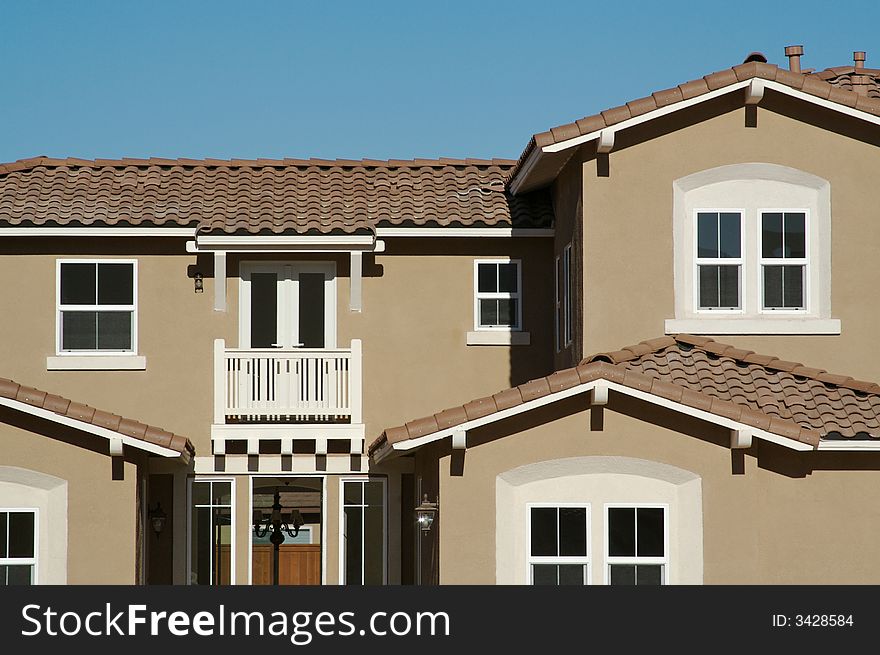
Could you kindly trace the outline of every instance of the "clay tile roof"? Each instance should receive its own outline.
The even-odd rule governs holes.
[[[831,68],[815,73],[808,71],[796,73],[776,65],[759,61],[749,61],[670,88],[653,92],[650,96],[631,101],[624,105],[608,109],[568,124],[555,127],[533,136],[509,174],[509,179],[513,179],[522,168],[526,160],[536,148],[550,146],[575,137],[593,133],[655,109],[703,95],[726,86],[756,78],[771,80],[818,97],[880,116],[880,69],[856,69],[852,66]]]
[[[188,439],[154,427],[73,401],[66,398],[30,387],[25,387],[11,380],[0,378],[0,396],[20,401],[54,413],[98,426],[131,437],[175,450],[188,460],[196,451]]]
[[[880,438],[880,385],[783,360],[771,355],[762,355],[717,342],[710,338],[690,335],[678,335],[649,340],[611,352],[597,354],[585,359],[576,367],[566,369],[436,415],[436,423],[440,431],[547,395],[599,379],[611,381],[817,447],[821,439]],[[371,455],[384,445],[425,435],[423,422],[413,421],[404,426],[387,430],[369,446]],[[7,393],[0,381],[0,394]]]
[[[0,165],[0,226],[185,226],[216,233],[256,233],[339,234],[367,233],[377,227],[465,227],[544,228],[552,226],[552,202],[547,190],[513,196],[504,190],[505,181],[515,161],[499,159],[377,160],[258,160],[130,159],[108,160],[54,159],[39,157]]]

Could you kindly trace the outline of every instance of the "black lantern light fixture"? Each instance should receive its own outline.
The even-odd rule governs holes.
[[[149,520],[154,532],[158,537],[163,530],[167,519],[167,514],[161,509],[161,503],[157,503],[156,508],[149,511]]]
[[[421,504],[415,508],[417,524],[421,528],[423,535],[430,531],[439,510],[438,503],[429,501],[427,493],[425,493]]]
[[[300,527],[305,523],[299,511],[295,509],[287,516],[282,515],[282,507],[280,497],[280,491],[276,489],[274,495],[274,501],[271,507],[272,511],[270,516],[255,518],[253,528],[256,536],[261,539],[270,533],[269,541],[273,546],[273,585],[279,585],[279,552],[280,546],[285,540],[285,534],[292,539],[298,535]]]
[[[194,276],[194,289],[195,293],[204,293],[203,274],[197,271]]]

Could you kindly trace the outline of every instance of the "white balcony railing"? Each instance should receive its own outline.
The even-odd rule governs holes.
[[[360,340],[352,340],[350,349],[227,349],[222,338],[214,342],[214,423],[268,423],[283,422],[306,423],[362,423],[362,357]]]

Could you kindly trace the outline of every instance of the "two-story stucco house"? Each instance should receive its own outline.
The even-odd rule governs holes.
[[[35,158],[0,166],[0,583],[319,584],[666,584],[879,582],[873,549],[880,526],[880,385],[875,333],[880,222],[872,190],[880,164],[880,70],[866,69],[864,53],[855,53],[853,65],[816,71],[800,69],[803,49],[795,45],[781,68],[755,52],[739,65],[533,136],[519,160],[92,160]]]

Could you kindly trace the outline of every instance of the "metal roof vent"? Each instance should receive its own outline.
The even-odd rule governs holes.
[[[768,61],[766,57],[763,53],[759,52],[752,52],[747,55],[743,63],[757,62],[762,63],[767,63]]]

